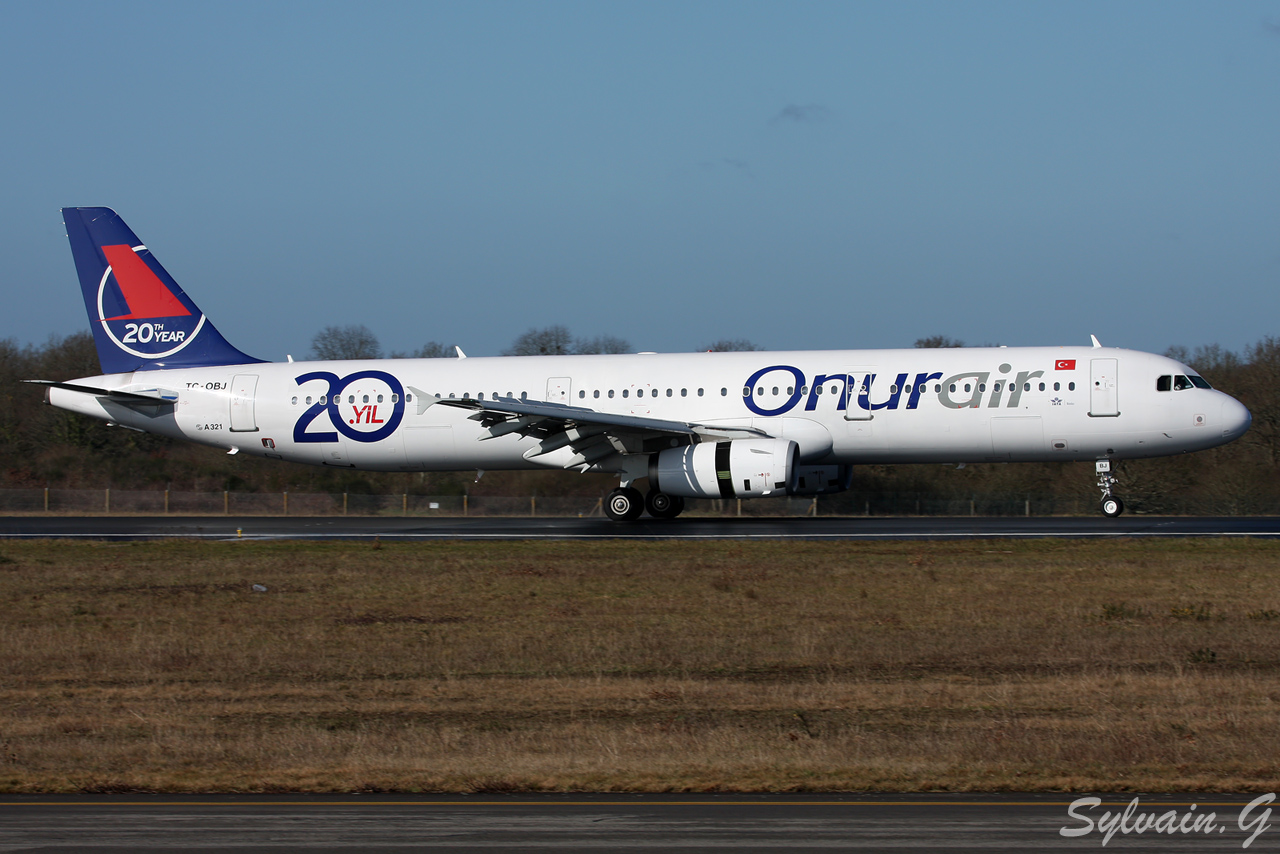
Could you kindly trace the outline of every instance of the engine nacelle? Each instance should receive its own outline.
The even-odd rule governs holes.
[[[669,495],[694,498],[746,498],[790,493],[794,488],[800,450],[796,442],[784,439],[739,439],[691,445],[667,450],[651,455],[649,463],[649,479],[651,488]]]
[[[849,489],[852,483],[853,469],[852,465],[831,465],[827,466],[803,466],[796,470],[794,488],[787,492],[791,495],[816,495],[840,492]]]

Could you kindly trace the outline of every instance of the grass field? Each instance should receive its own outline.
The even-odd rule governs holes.
[[[0,543],[0,790],[48,791],[982,790],[1275,790],[1280,772],[1280,544],[1245,540],[844,543],[697,542],[353,544],[339,543]]]

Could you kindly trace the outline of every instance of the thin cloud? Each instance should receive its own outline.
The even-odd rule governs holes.
[[[829,112],[826,107],[814,104],[805,105],[787,104],[770,121],[771,126],[788,122],[801,123],[812,123],[822,121],[828,116]]]

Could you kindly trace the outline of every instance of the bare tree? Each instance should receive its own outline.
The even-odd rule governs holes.
[[[599,335],[592,338],[578,338],[574,345],[574,353],[579,354],[618,354],[631,352],[630,343],[623,339],[610,335]]]
[[[312,356],[319,360],[374,359],[382,358],[382,351],[376,336],[365,325],[349,325],[341,327],[328,326],[314,336],[312,343]]]
[[[942,335],[936,335],[918,339],[914,343],[915,348],[925,349],[936,348],[960,348],[965,346],[963,341]]]
[[[503,351],[502,355],[509,356],[543,355],[566,355],[572,353],[573,341],[569,331],[565,326],[558,324],[539,329],[533,327],[518,337],[508,349]]]
[[[708,352],[726,352],[749,351],[759,351],[765,349],[746,339],[721,339],[714,342],[702,349]]]
[[[397,352],[392,352],[389,358],[413,358],[417,359],[426,358],[456,358],[457,354],[455,346],[445,345],[432,340],[416,350],[407,353]]]

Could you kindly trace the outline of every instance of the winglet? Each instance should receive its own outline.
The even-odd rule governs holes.
[[[1090,336],[1093,348],[1101,348],[1102,346],[1098,339],[1095,335],[1091,334]]]

